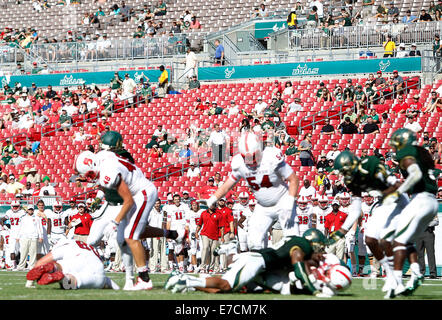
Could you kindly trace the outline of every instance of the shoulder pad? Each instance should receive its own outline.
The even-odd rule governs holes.
[[[244,161],[241,155],[239,153],[232,158],[231,164],[232,170],[238,170],[244,163]]]

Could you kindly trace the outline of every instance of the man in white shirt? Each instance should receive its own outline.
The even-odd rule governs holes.
[[[306,179],[305,178],[303,187],[301,187],[299,193],[299,197],[303,196],[307,198],[307,199],[311,199],[311,197],[315,195],[316,191],[317,190],[313,187],[308,179]]]
[[[423,129],[417,121],[415,121],[415,117],[412,115],[408,115],[407,118],[408,118],[408,122],[404,125],[404,128],[408,129],[416,133],[418,133],[422,131]]]
[[[288,105],[288,114],[293,113],[295,113],[302,110],[302,105],[300,104],[301,100],[299,98],[295,98],[293,102]]]
[[[64,106],[59,112],[60,112],[61,114],[62,110],[66,110],[67,113],[71,118],[74,114],[78,113],[78,108],[76,107],[68,100]]]
[[[257,116],[263,113],[263,112],[267,107],[267,105],[264,101],[263,103],[262,97],[258,97],[258,101],[255,105],[253,111],[254,115]]]
[[[125,74],[125,79],[123,80],[122,87],[123,95],[125,98],[129,98],[133,96],[134,94],[134,89],[136,88],[136,84],[134,80],[131,78],[130,78],[128,73]]]
[[[110,40],[108,39],[106,34],[102,34],[104,35],[98,39],[100,40],[97,41],[97,46],[98,56],[101,57],[106,57],[110,54],[108,54],[108,49],[110,49],[111,45],[112,45]]]
[[[195,75],[197,74],[197,68],[198,60],[196,54],[192,51],[190,47],[187,47],[185,62],[184,62],[186,66],[184,72],[184,73],[189,80]]]
[[[87,108],[89,112],[95,112],[95,109],[96,111],[98,107],[97,103],[92,96],[89,96],[88,99],[87,104]]]
[[[165,252],[165,248],[166,240],[163,238],[152,238],[152,241],[150,249],[150,270],[157,272],[164,271],[167,269],[167,256]],[[163,211],[161,208],[161,200],[158,199],[155,203],[154,207],[150,212],[148,220],[148,224],[153,227],[159,228],[163,229],[163,224],[164,216]]]
[[[213,161],[216,162],[222,162],[226,160],[226,148],[229,144],[229,139],[225,132],[220,128],[219,124],[215,124],[214,129],[211,133],[207,143],[212,147],[212,153]]]
[[[17,194],[15,193],[20,193],[21,191],[24,187],[24,185],[16,181],[15,177],[12,173],[9,177],[9,182],[6,189],[6,193]]]
[[[190,167],[187,172],[187,177],[190,178],[197,177],[201,177],[200,170],[198,167],[195,167],[195,163],[191,162],[193,163],[190,163]]]
[[[229,117],[234,115],[238,114],[240,110],[239,109],[238,105],[236,104],[234,100],[231,100],[230,105],[230,107],[228,109],[228,115]]]
[[[162,136],[168,132],[164,129],[163,130],[163,125],[159,124],[158,123],[157,129],[154,131],[153,136],[159,137]]]
[[[31,269],[35,265],[37,256],[37,243],[43,241],[43,232],[39,217],[34,216],[34,206],[30,205],[27,209],[27,214],[21,218],[19,227],[18,232],[18,236],[16,241],[20,241],[20,261],[17,267],[17,270],[25,270],[28,254],[29,256],[28,268]]]
[[[332,147],[333,149],[327,153],[326,158],[328,160],[333,160],[333,162],[336,158],[340,153],[341,152],[337,150],[338,146],[338,144],[337,143],[333,143]]]

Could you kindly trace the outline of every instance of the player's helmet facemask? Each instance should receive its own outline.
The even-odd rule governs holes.
[[[339,154],[335,160],[334,166],[335,170],[338,170],[344,177],[344,182],[347,183],[351,182],[353,179],[353,175],[357,168],[359,164],[359,161],[357,157],[352,153],[348,151],[344,151]]]
[[[326,238],[324,234],[319,230],[314,228],[310,228],[303,233],[302,237],[306,239],[310,244],[312,247],[314,252],[325,252],[325,247],[326,247],[328,243]]]

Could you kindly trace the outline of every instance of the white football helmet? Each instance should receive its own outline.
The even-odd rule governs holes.
[[[315,192],[313,196],[311,198],[312,203],[315,205],[317,205],[318,200],[320,197],[319,193],[317,192]]]
[[[351,197],[349,193],[347,192],[343,192],[339,197],[340,205],[344,207],[348,207],[350,205],[351,201]]]
[[[308,204],[308,199],[304,196],[302,196],[298,198],[297,202],[297,206],[302,210],[306,209]]]
[[[249,202],[249,194],[246,192],[241,192],[239,195],[239,203],[244,206],[247,206]]]
[[[13,212],[16,212],[20,210],[20,202],[16,200],[13,200],[11,203],[11,208]]]
[[[98,178],[98,172],[99,174],[98,165],[98,157],[93,153],[89,151],[85,151],[83,152],[77,156],[75,163],[76,163],[76,168],[78,172],[89,180],[94,180]]]
[[[238,148],[239,152],[243,158],[245,163],[248,168],[252,169],[256,169],[259,165],[261,161],[262,157],[262,143],[258,136],[252,133],[246,132],[240,136],[238,144]]]
[[[327,196],[323,195],[321,196],[320,196],[318,200],[319,204],[319,206],[321,209],[325,209],[328,208],[329,204],[329,200]]]
[[[329,280],[328,284],[332,289],[341,291],[346,289],[350,287],[352,282],[352,276],[350,270],[346,267],[339,264],[335,264],[337,265],[334,265],[326,272],[326,276]]]
[[[363,198],[364,202],[368,205],[371,206],[374,202],[374,197],[368,193],[366,193],[366,194]]]
[[[61,213],[62,211],[62,206],[63,206],[61,201],[56,201],[53,205],[53,211],[56,213]]]

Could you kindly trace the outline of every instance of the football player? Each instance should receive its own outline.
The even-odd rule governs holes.
[[[9,220],[10,228],[9,233],[9,237],[10,247],[7,248],[10,249],[10,256],[12,264],[11,267],[16,270],[18,260],[17,256],[19,252],[19,241],[17,241],[18,233],[19,226],[21,218],[27,214],[21,207],[19,201],[15,200],[11,202],[11,208],[6,211],[5,215],[2,219],[2,224],[4,224],[6,220]]]
[[[64,217],[62,209],[63,205],[61,201],[56,201],[53,205],[53,210],[48,210],[47,213],[48,222],[50,233],[50,245],[54,245],[60,240],[66,238],[65,233],[66,227],[63,217]]]
[[[35,281],[40,285],[47,285],[58,281],[63,289],[110,289],[119,290],[119,286],[109,278],[105,276],[103,264],[97,251],[94,247],[90,246],[83,242],[70,239],[62,239],[53,247],[51,251],[37,262],[34,268],[29,271],[26,276],[27,280],[26,287],[33,287]]]
[[[39,219],[42,226],[43,234],[43,240],[42,242],[38,242],[37,249],[37,259],[39,259],[45,255],[50,251],[50,245],[49,241],[50,229],[48,223],[48,218],[51,214],[53,212],[49,209],[45,209],[45,205],[44,201],[40,199],[37,203],[37,210],[35,214],[35,216]]]
[[[362,192],[369,192],[372,190],[379,190],[383,195],[387,194],[396,188],[397,179],[393,175],[389,175],[377,156],[370,156],[361,160],[352,153],[348,151],[343,151],[337,157],[335,163],[335,169],[339,171],[344,177],[344,182],[346,186],[353,194],[353,202],[346,219],[340,230],[335,231],[330,237],[335,241],[343,237],[354,224],[358,220],[362,213],[362,202],[361,198]],[[392,252],[388,250],[388,241],[380,241],[384,238],[387,240],[390,236],[391,230],[394,232],[396,217],[400,214],[401,210],[407,205],[408,201],[406,195],[401,195],[397,203],[389,204],[385,203],[373,210],[372,217],[368,221],[364,229],[365,241],[376,259],[380,262],[388,277],[392,272],[390,255],[391,257]]]
[[[267,232],[276,219],[279,220],[285,236],[292,235],[299,235],[298,225],[296,218],[295,197],[298,193],[299,179],[290,166],[285,162],[284,157],[280,149],[268,145],[263,151],[262,146],[262,142],[259,136],[250,132],[245,132],[240,137],[238,143],[239,154],[235,155],[232,159],[231,164],[232,170],[230,175],[223,185],[206,201],[209,207],[228,193],[241,179],[245,179],[248,185],[251,189],[257,202],[254,214],[250,217],[248,235],[248,245],[250,250],[256,250],[266,247]]]
[[[322,292],[316,288],[310,276],[311,272],[309,261],[312,260],[317,263],[323,259],[321,252],[323,252],[326,244],[326,239],[324,235],[316,229],[309,229],[303,235],[303,237],[294,236],[284,237],[275,248],[266,248],[253,252],[242,253],[237,255],[227,271],[221,278],[217,277],[200,278],[192,276],[180,274],[176,275],[172,274],[165,284],[165,289],[175,292],[180,292],[193,288],[210,293],[231,292],[239,291],[258,276],[266,272],[271,272],[285,268],[289,268],[293,270],[296,277],[311,295],[321,296]]]
[[[401,173],[405,180],[400,185],[396,185],[394,190],[386,194],[383,204],[387,204],[396,203],[401,195],[405,193],[411,194],[410,201],[402,211],[398,219],[394,235],[393,249],[394,259],[394,265],[393,276],[385,298],[392,298],[400,294],[410,294],[414,292],[423,280],[423,276],[420,272],[419,266],[417,262],[417,252],[413,244],[424,231],[437,213],[439,206],[435,196],[438,188],[433,172],[435,167],[433,159],[429,152],[421,146],[417,146],[417,138],[415,132],[408,129],[403,128],[395,131],[389,141],[389,145],[394,148]],[[412,272],[410,279],[404,288],[402,281],[402,269],[408,253],[410,264],[410,268]]]
[[[257,202],[256,199],[252,199],[248,201],[248,206],[240,213],[240,217],[238,223],[238,238],[240,246],[240,250],[241,252],[245,252],[249,250],[247,241],[248,227],[248,223],[256,207]]]
[[[4,225],[0,225],[0,269],[9,269],[12,264],[11,261],[11,251],[13,251],[13,249],[11,245],[10,244],[10,225],[5,223]]]
[[[186,222],[186,226],[190,239],[190,248],[189,252],[191,259],[191,263],[187,271],[192,272],[198,273],[197,262],[197,253],[199,249],[199,242],[196,238],[195,232],[196,234],[197,225],[201,216],[201,213],[205,210],[200,208],[199,202],[194,199],[191,203],[191,208],[189,212],[188,211],[188,216]]]
[[[297,213],[299,229],[299,232],[303,234],[306,230],[311,228],[312,226],[312,221],[311,216],[313,212],[312,206],[309,203],[308,199],[304,196],[300,196],[297,200],[296,202],[297,206]]]
[[[103,157],[88,151],[83,151],[77,158],[75,162],[77,170],[82,176],[92,181],[98,180],[99,188],[106,189],[116,190],[123,201],[121,208],[117,215],[106,227],[105,232],[117,232],[117,238],[118,244],[123,248],[125,243],[131,250],[137,268],[138,276],[137,282],[130,290],[149,290],[153,288],[146,264],[145,252],[140,240],[153,237],[163,237],[176,239],[180,235],[175,231],[165,230],[151,227],[147,225],[148,216],[158,196],[156,187],[147,179],[139,168],[125,158],[115,155],[107,157]],[[181,238],[185,235],[181,234]]]
[[[173,197],[173,205],[168,206],[167,210],[167,217],[166,230],[176,230],[184,233],[189,214],[189,209],[187,205],[181,202],[181,198],[179,194],[175,194]],[[177,262],[179,271],[184,273],[184,262],[185,248],[182,242],[178,242],[172,239],[168,239],[169,257],[169,266],[171,269],[175,269],[175,261]]]
[[[323,195],[320,195],[318,201],[318,206],[314,208],[311,216],[312,224],[312,228],[316,228],[317,229],[323,233],[325,233],[325,229],[324,225],[325,221],[325,216],[329,214],[332,210],[329,204],[329,200],[327,196]]]
[[[244,212],[248,208],[249,200],[249,194],[246,192],[241,192],[238,197],[239,201],[235,203],[232,209],[235,222],[237,230],[238,240],[240,244],[240,251],[247,251],[247,231],[244,227],[244,222],[245,224],[246,217],[242,218]],[[241,219],[243,220],[240,227],[239,223]]]

